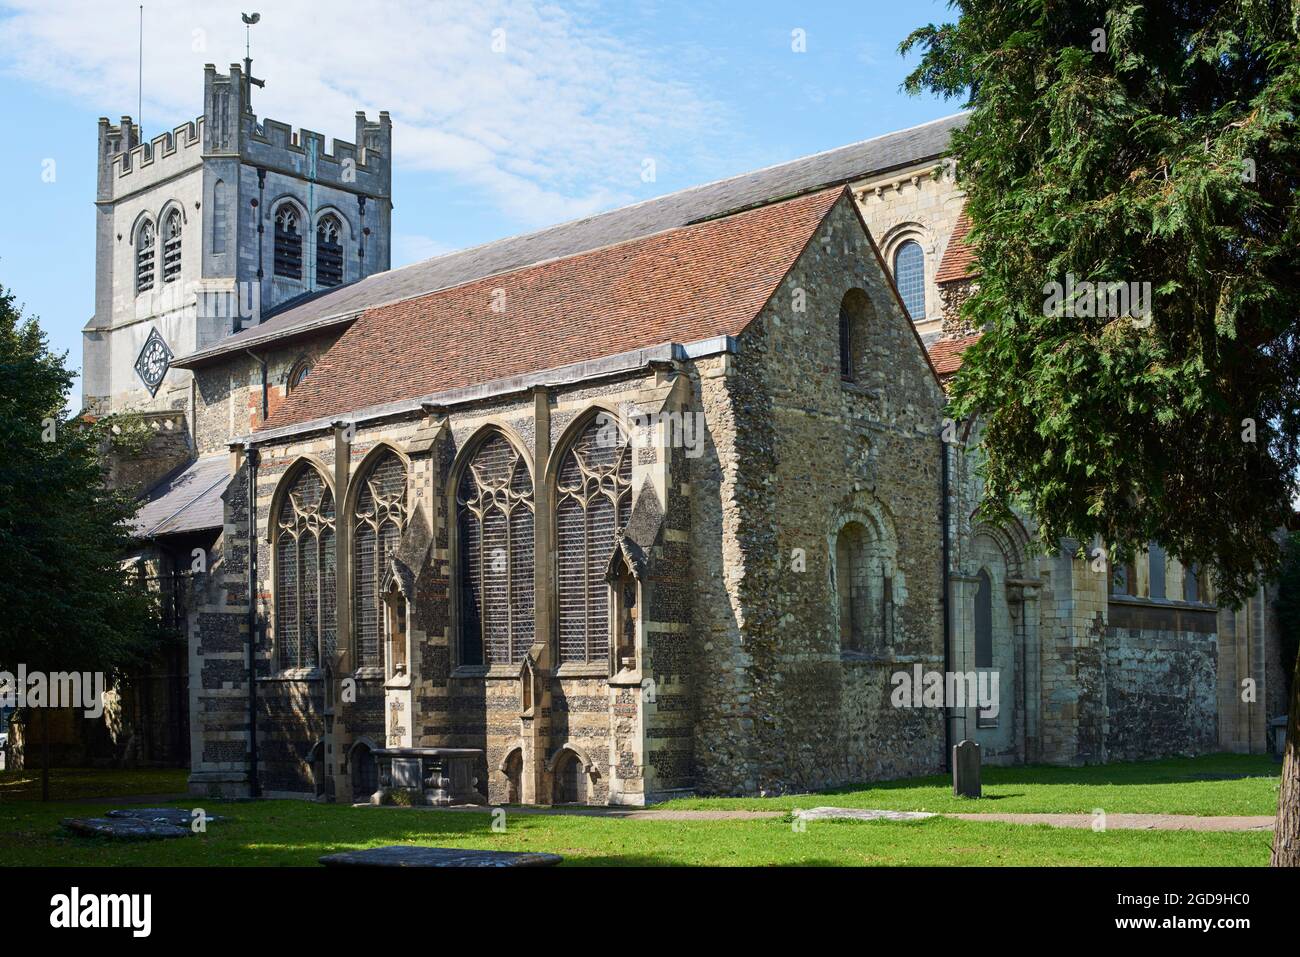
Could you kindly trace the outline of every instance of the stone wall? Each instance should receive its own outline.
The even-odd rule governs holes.
[[[778,793],[936,770],[942,759],[942,717],[936,709],[894,709],[889,702],[889,673],[921,663],[928,669],[942,664],[939,446],[937,435],[943,397],[917,337],[894,295],[851,202],[838,203],[757,320],[739,338],[739,352],[714,404],[734,420],[717,453],[719,521],[697,500],[694,527],[711,536],[710,526],[720,526],[721,562],[727,596],[720,602],[708,585],[695,605],[710,604],[701,669],[700,721],[697,731],[698,790],[726,793]],[[889,644],[863,652],[841,653],[832,568],[835,535],[848,520],[872,527],[888,551],[887,571],[893,579],[894,626]],[[851,383],[841,380],[838,348],[840,302],[851,289],[864,290],[871,307]]]

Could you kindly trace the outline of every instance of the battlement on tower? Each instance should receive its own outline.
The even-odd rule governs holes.
[[[203,149],[203,117],[184,123],[145,142],[141,142],[141,129],[127,114],[115,125],[106,117],[99,118],[99,199],[110,199],[132,190],[149,187],[161,179],[201,164]]]
[[[254,121],[242,145],[241,153],[248,162],[276,167],[287,165],[296,173],[320,182],[387,196],[391,141],[391,120],[387,112],[380,112],[378,122],[371,122],[363,111],[356,115],[356,136],[354,142],[335,138],[328,141],[321,133],[268,118],[259,123]]]

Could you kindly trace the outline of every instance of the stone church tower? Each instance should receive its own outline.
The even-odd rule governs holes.
[[[83,405],[90,412],[191,409],[192,373],[172,366],[172,361],[267,319],[286,303],[389,269],[391,213],[391,121],[384,111],[376,123],[357,112],[354,143],[335,139],[328,149],[323,135],[257,116],[252,112],[250,60],[221,75],[212,64],[205,67],[203,115],[145,143],[129,115],[116,125],[99,119],[95,315],[84,330]]]

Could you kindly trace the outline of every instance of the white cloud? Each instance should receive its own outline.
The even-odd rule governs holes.
[[[376,0],[367,3],[243,0],[264,14],[253,30],[254,72],[269,84],[253,96],[258,114],[351,140],[353,111],[389,109],[393,117],[395,160],[399,167],[447,175],[484,192],[526,223],[541,224],[588,213],[644,194],[640,173],[643,158],[707,149],[707,141],[723,136],[717,108],[674,74],[678,67],[630,48],[580,15],[539,0],[517,2]],[[33,83],[75,96],[110,116],[136,112],[137,4],[85,0],[9,0],[0,23],[0,67]],[[202,64],[214,61],[220,70],[243,56],[244,34],[237,5],[182,2],[145,6],[144,113],[146,135],[154,135],[201,112]]]
[[[392,265],[398,267],[432,258],[453,251],[453,248],[426,235],[397,233],[392,237]]]

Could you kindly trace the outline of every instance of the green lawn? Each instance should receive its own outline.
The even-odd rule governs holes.
[[[127,844],[71,836],[59,827],[61,817],[97,815],[114,806],[112,796],[183,791],[185,771],[59,771],[54,773],[55,795],[77,795],[82,799],[44,804],[31,800],[38,786],[14,773],[0,775],[0,865],[311,865],[330,851],[397,843],[556,852],[570,865],[918,865],[1263,866],[1268,862],[1271,834],[1264,832],[1104,831],[934,819],[915,822],[811,821],[796,831],[790,820],[658,821],[509,813],[504,834],[492,831],[490,814],[398,808],[356,808],[299,801],[223,802],[194,798],[177,804],[227,816],[231,820],[210,824],[207,834],[178,840]],[[824,805],[941,811],[1089,812],[1099,807],[1108,813],[1273,814],[1276,804],[1279,768],[1266,758],[1223,756],[1083,768],[985,769],[985,798],[977,801],[953,798],[946,779],[935,777],[783,798],[678,800],[664,807],[779,810]]]
[[[788,820],[646,821],[555,815],[507,814],[505,833],[493,833],[490,814],[398,808],[360,808],[295,801],[202,803],[209,813],[229,815],[231,821],[210,823],[206,834],[175,840],[126,844],[69,836],[57,826],[61,816],[98,814],[112,804],[67,805],[9,804],[0,809],[0,865],[130,866],[135,865],[311,865],[330,851],[397,843],[560,853],[568,865],[1091,865],[1095,866],[1188,865],[1263,866],[1269,859],[1269,835],[1256,832],[1225,833],[1080,830],[934,819],[904,823],[882,822],[813,821],[797,832]]]
[[[1108,813],[1156,813],[1219,816],[1228,815],[1271,815],[1276,813],[1281,765],[1266,756],[1222,754],[1199,757],[1070,768],[1051,766],[987,767],[982,770],[983,798],[976,800],[953,796],[950,778],[942,775],[843,788],[820,793],[767,798],[690,798],[667,802],[660,807],[683,809],[777,809],[834,806],[941,812],[1054,813],[1089,813],[1098,807]]]

